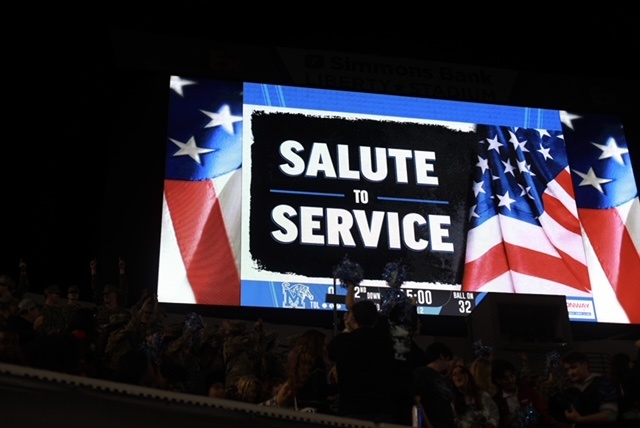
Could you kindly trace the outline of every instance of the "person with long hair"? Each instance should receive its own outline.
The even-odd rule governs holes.
[[[470,365],[469,369],[478,387],[488,392],[491,397],[497,392],[497,388],[492,379],[492,361],[487,357],[483,356],[479,356]]]
[[[472,374],[466,366],[458,364],[451,371],[451,379],[453,387],[453,404],[455,412],[456,427],[461,428],[478,428],[482,427],[495,428],[499,425],[499,411],[497,405],[487,391],[480,388],[476,383]]]
[[[293,344],[289,351],[286,366],[286,379],[273,399],[273,404],[283,407],[290,407],[294,409],[328,413],[329,409],[328,394],[328,374],[326,360],[326,334],[316,329],[308,329],[295,339]]]

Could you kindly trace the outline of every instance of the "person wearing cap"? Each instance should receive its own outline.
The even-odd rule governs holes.
[[[118,300],[119,292],[119,288],[111,284],[106,284],[103,289],[103,303],[96,307],[96,316],[95,314],[97,325],[99,330],[102,330],[110,324],[110,319],[116,315],[121,315],[125,317],[127,322],[131,316],[130,311],[120,305]]]
[[[80,291],[79,287],[75,285],[70,285],[67,290],[67,299],[66,303],[62,308],[62,312],[64,316],[66,325],[68,325],[74,314],[77,310],[81,308],[79,301]]]
[[[35,327],[36,321],[41,315],[40,306],[33,300],[29,298],[25,298],[18,303],[18,313],[10,316],[7,322],[7,328],[17,334],[19,342],[22,347],[38,336],[38,333]]]
[[[65,330],[66,326],[66,321],[64,317],[60,303],[60,289],[58,285],[53,284],[45,287],[44,291],[45,299],[44,304],[41,309],[43,317],[42,325],[40,327],[40,332],[45,335],[59,333]]]

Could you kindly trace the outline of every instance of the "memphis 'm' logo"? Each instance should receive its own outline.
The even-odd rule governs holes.
[[[282,291],[284,296],[283,305],[284,308],[305,308],[306,304],[305,303],[306,299],[314,300],[314,297],[310,290],[309,286],[302,284],[291,284],[286,282],[282,284]]]

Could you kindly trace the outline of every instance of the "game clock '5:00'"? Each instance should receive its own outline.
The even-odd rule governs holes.
[[[417,289],[402,289],[408,296],[415,298],[416,304],[420,307],[440,308],[439,314],[446,315],[458,315],[465,316],[470,314],[475,306],[475,293],[469,292],[441,290]]]
[[[469,292],[441,290],[402,288],[401,290],[409,297],[415,300],[417,307],[439,308],[439,314],[446,315],[450,315],[465,316],[470,314],[475,306],[475,293]],[[355,299],[358,300],[366,299],[371,300],[379,304],[382,290],[380,287],[364,286],[355,286]]]

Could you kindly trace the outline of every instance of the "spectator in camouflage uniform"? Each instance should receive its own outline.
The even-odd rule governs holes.
[[[119,304],[118,301],[119,290],[116,286],[109,284],[104,287],[103,292],[103,303],[96,307],[96,321],[98,330],[101,331],[108,326],[112,317],[122,316],[125,317],[127,322],[131,319],[131,314],[129,310]]]
[[[107,302],[104,299],[106,286],[115,287],[117,294],[117,304],[123,307],[127,307],[128,303],[128,283],[126,273],[126,262],[121,258],[118,259],[118,267],[119,271],[118,284],[116,288],[111,282],[103,283],[103,282],[98,274],[97,265],[97,259],[93,258],[90,262],[91,284],[92,291],[94,295],[94,301],[98,306]]]
[[[158,361],[158,348],[163,344],[159,340],[164,327],[162,323],[164,315],[160,310],[156,296],[149,296],[138,306],[134,306],[130,311],[117,313],[110,316],[110,324],[119,326],[113,330],[105,340],[104,361],[106,371],[116,369],[119,359],[130,351],[142,348],[147,349],[150,354],[150,361],[155,367]]]
[[[275,377],[284,377],[284,371],[285,363],[281,355],[276,352],[279,340],[276,332],[266,330],[262,320],[258,320],[250,330],[245,323],[238,321],[225,321],[223,325],[224,332],[223,353],[226,373],[225,382],[225,394],[228,398],[249,401],[256,399],[260,402],[266,400],[269,396],[254,397],[254,389],[266,380]]]
[[[56,285],[48,285],[44,291],[45,299],[44,304],[41,308],[42,317],[41,322],[37,321],[35,327],[40,333],[45,335],[61,333],[66,330],[66,321],[60,303],[60,288]]]
[[[79,287],[73,285],[68,287],[67,292],[67,298],[66,305],[62,306],[62,311],[65,319],[65,323],[68,325],[72,318],[74,313],[81,308],[79,301]]]

